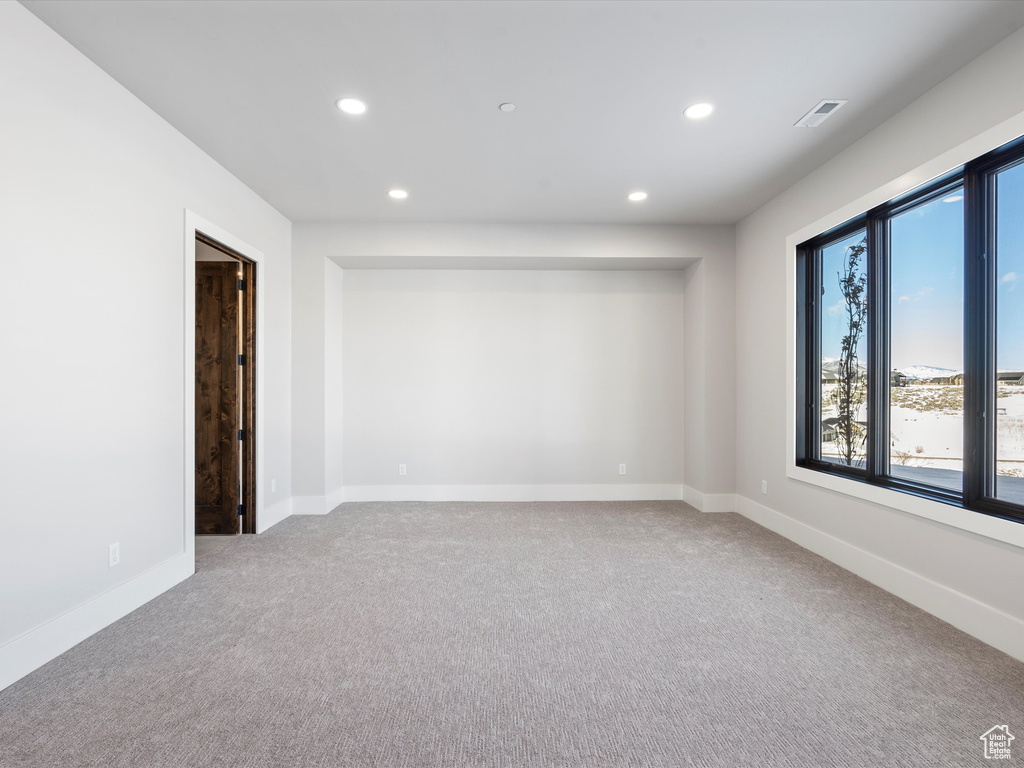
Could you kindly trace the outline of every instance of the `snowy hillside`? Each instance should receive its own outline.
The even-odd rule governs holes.
[[[823,372],[829,372],[837,375],[839,371],[840,360],[837,358],[823,357],[822,360],[821,368]],[[858,365],[859,370],[865,374],[867,370],[865,362],[859,360]]]
[[[926,380],[941,377],[949,377],[962,372],[955,369],[949,369],[937,367],[921,365],[916,365],[897,369],[902,373],[910,380]]]

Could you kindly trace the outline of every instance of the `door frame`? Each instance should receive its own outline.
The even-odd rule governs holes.
[[[263,507],[263,494],[259,492],[259,484],[264,476],[264,398],[262,394],[265,390],[264,341],[265,289],[264,254],[242,240],[190,210],[185,209],[183,254],[184,258],[184,403],[183,488],[184,492],[183,525],[184,550],[194,566],[195,525],[195,271],[196,232],[219,243],[249,260],[256,266],[255,295],[255,365],[254,474],[250,492],[255,496],[255,503],[246,516],[253,515],[254,532],[260,532]]]

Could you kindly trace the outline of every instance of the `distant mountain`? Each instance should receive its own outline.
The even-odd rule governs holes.
[[[949,369],[931,366],[916,365],[897,369],[902,373],[910,380],[927,380],[942,377],[947,378],[961,372],[960,370],[954,369]]]
[[[947,378],[962,372],[958,369],[950,369],[934,366],[916,365],[897,369],[911,381],[927,380],[942,377]],[[821,371],[838,374],[839,364],[839,358],[822,357]],[[861,371],[866,373],[866,366],[865,362],[859,362],[858,366]]]
[[[838,358],[823,357],[822,360],[821,368],[823,372],[829,372],[838,375],[840,362]],[[867,373],[866,363],[862,362],[858,362],[858,368],[863,373]]]

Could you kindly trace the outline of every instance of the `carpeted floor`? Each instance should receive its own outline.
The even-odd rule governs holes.
[[[1009,765],[1024,761],[1024,665],[735,514],[703,515],[679,502],[561,503],[557,504],[371,503],[345,505],[326,517],[291,517],[264,535],[241,537],[203,554],[192,578],[0,693],[0,766],[381,766],[385,768],[443,766],[986,766],[979,735],[1000,723],[1020,737]]]

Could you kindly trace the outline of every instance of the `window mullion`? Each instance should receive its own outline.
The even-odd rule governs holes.
[[[796,392],[801,394],[797,399],[795,436],[796,440],[796,458],[798,462],[810,458],[808,435],[809,413],[811,400],[808,382],[811,370],[808,349],[808,324],[811,314],[809,301],[810,291],[810,258],[806,251],[802,250],[797,253],[796,268],[796,284],[801,289],[797,296],[796,319],[797,334],[796,341],[796,359],[798,363],[796,373]]]
[[[993,496],[992,479],[994,428],[993,394],[994,328],[993,286],[994,262],[993,180],[990,174],[968,168],[965,178],[965,280],[964,325],[965,350],[964,359],[964,454],[965,458],[964,501],[967,506],[976,506],[981,499]]]
[[[868,389],[867,417],[868,423],[867,465],[868,479],[874,481],[888,475],[889,441],[889,363],[890,357],[889,342],[889,251],[888,218],[877,216],[869,218],[867,223],[868,325],[867,351]]]
[[[821,413],[821,321],[819,307],[822,290],[821,248],[816,248],[810,251],[808,265],[809,289],[806,298],[806,306],[811,330],[807,352],[807,436],[807,458],[817,461],[821,459],[820,433]]]

